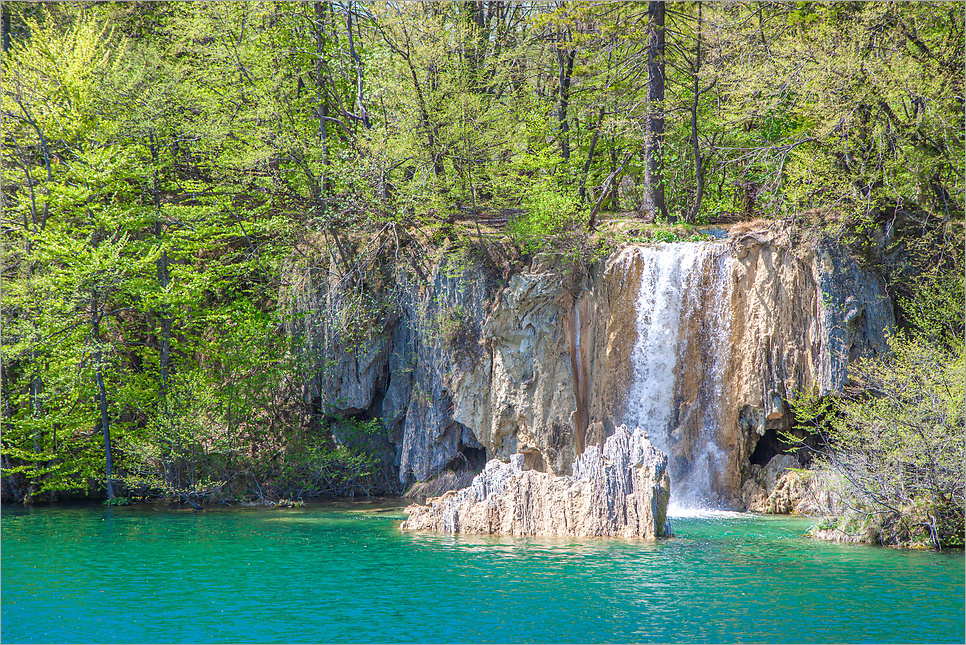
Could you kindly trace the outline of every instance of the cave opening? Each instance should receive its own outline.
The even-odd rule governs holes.
[[[773,458],[777,455],[785,453],[796,446],[780,438],[777,429],[766,429],[765,433],[758,442],[752,454],[749,459],[750,464],[764,467]]]
[[[487,460],[486,451],[483,447],[477,448],[466,446],[462,446],[455,456],[446,465],[442,470],[450,470],[454,472],[468,471],[479,472],[483,470]]]
[[[487,461],[487,457],[485,448],[476,448],[464,446],[461,451],[466,460],[468,468],[474,471],[481,471],[484,467]]]

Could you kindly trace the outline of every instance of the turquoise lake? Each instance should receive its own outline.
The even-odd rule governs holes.
[[[802,537],[810,520],[735,514],[673,519],[675,538],[652,543],[611,539],[552,540],[406,534],[397,528],[404,515],[396,500],[315,503],[299,509],[218,508],[200,512],[169,509],[165,506],[24,508],[3,506],[0,641],[13,642],[768,642],[964,643],[964,554],[904,551],[864,546],[827,544]]]

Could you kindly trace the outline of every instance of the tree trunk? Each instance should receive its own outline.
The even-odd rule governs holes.
[[[610,201],[609,209],[615,212],[619,210],[619,181],[613,185],[613,186],[610,192],[609,203]],[[618,163],[618,154],[616,146],[616,142],[613,137],[611,140],[610,152],[611,170],[612,174],[617,173]]]
[[[665,92],[664,72],[665,40],[665,3],[661,0],[653,0],[648,3],[648,14],[650,22],[650,32],[648,46],[648,67],[647,110],[645,130],[644,196],[639,213],[645,218],[653,219],[659,215],[668,217],[665,200],[662,170],[662,147],[664,131],[664,115],[663,104]]]
[[[467,63],[472,91],[479,92],[482,88],[480,81],[480,66],[483,61],[488,35],[485,31],[486,21],[484,2],[477,0],[469,0],[464,3],[464,9],[468,27],[470,30],[471,36],[467,44],[465,55]]]
[[[50,198],[50,185],[52,181],[51,156],[46,138],[38,124],[28,109],[19,98],[20,92],[20,85],[18,81],[16,86],[17,90],[17,96],[13,99],[20,107],[24,115],[23,120],[30,124],[34,129],[40,141],[46,170],[47,182],[45,185],[45,200],[44,204],[43,215],[40,221],[40,230],[44,232],[49,214]],[[34,219],[34,227],[36,228],[37,221]],[[32,179],[29,183],[32,191]]]
[[[695,57],[693,69],[693,99],[691,107],[691,135],[695,167],[696,191],[694,201],[686,216],[686,221],[692,223],[696,220],[702,202],[704,190],[704,170],[698,137],[697,116],[698,105],[701,92],[699,85],[699,75],[701,64],[701,42],[702,2],[697,3],[698,12],[697,35]]]
[[[112,499],[116,496],[113,478],[113,464],[110,431],[107,409],[107,402],[102,370],[98,367],[96,374],[96,378],[98,389],[98,395],[101,417],[101,421],[104,444],[108,499]],[[102,353],[99,351],[95,353],[94,358],[100,364]]]
[[[570,49],[565,52],[561,47],[563,35],[558,31],[556,54],[558,66],[558,74],[559,96],[557,113],[559,138],[561,149],[561,155],[564,160],[569,160],[571,152],[569,138],[569,123],[567,114],[569,105],[569,92],[576,53],[576,49]]]
[[[31,377],[30,384],[30,399],[29,404],[31,412],[31,416],[35,419],[41,416],[42,408],[39,397],[42,389],[43,383],[39,375],[36,374]],[[39,443],[39,439],[41,438],[39,429],[35,429],[32,440],[35,453],[40,453],[41,449]],[[31,351],[31,362],[36,361],[36,356]]]
[[[610,192],[613,183],[633,155],[633,150],[627,153],[620,166],[610,174],[601,187],[601,193],[591,213],[588,223],[588,230],[596,230],[596,218],[605,199]]]
[[[586,160],[584,164],[579,185],[579,193],[581,202],[586,201],[586,181],[595,155],[597,143],[599,139],[603,117],[605,113],[604,107],[600,107],[596,127],[590,144]]]
[[[2,21],[2,51],[6,52],[10,47],[11,40],[10,36],[11,32],[11,22],[10,15],[6,12],[2,12],[2,17],[0,17]]]
[[[99,309],[99,301],[95,293],[92,311],[93,337],[98,346],[92,357],[95,363],[95,378],[98,391],[97,397],[100,410],[100,420],[104,443],[105,462],[106,484],[108,499],[112,499],[116,496],[113,478],[113,464],[110,429],[107,407],[106,389],[104,384],[102,362],[103,355],[100,344],[100,323],[102,315]]]
[[[328,193],[331,181],[328,169],[330,163],[329,156],[327,134],[327,119],[329,115],[328,104],[325,93],[325,65],[324,60],[325,36],[324,32],[325,18],[325,5],[321,2],[315,2],[314,7],[316,23],[315,27],[316,49],[316,80],[318,109],[319,133],[321,148],[321,162],[323,166],[323,175],[321,183],[321,191],[323,195]]]
[[[169,414],[167,400],[169,373],[171,334],[174,320],[168,314],[167,306],[162,306],[156,314],[160,322],[161,330],[161,337],[158,341],[160,361],[160,374],[161,378],[160,391],[165,415]],[[155,236],[160,245],[163,232],[163,224],[161,214],[160,188],[158,176],[158,169],[159,157],[153,130],[149,134],[149,144],[154,166],[152,195],[157,217],[155,224]],[[162,291],[166,291],[170,283],[169,258],[164,250],[156,262],[157,278]]]
[[[415,89],[422,123],[425,130],[426,130],[429,152],[432,158],[434,173],[437,177],[442,178],[444,173],[441,156],[436,150],[436,142],[434,134],[434,127],[431,123],[426,100],[425,100],[415,67],[412,62],[410,57],[406,55],[406,60],[410,71],[410,75]]]
[[[355,64],[356,78],[356,109],[366,129],[371,129],[371,122],[363,101],[363,68],[361,59],[355,48],[355,42],[353,36],[353,2],[348,2],[346,10],[346,24],[350,54]]]

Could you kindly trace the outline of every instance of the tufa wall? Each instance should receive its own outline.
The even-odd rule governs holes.
[[[641,309],[654,279],[647,264],[655,255],[680,253],[687,245],[665,244],[646,252],[628,246],[579,276],[552,262],[535,263],[501,283],[497,275],[475,267],[454,271],[440,264],[419,284],[405,273],[394,276],[395,304],[366,341],[351,348],[325,332],[325,319],[338,314],[338,287],[334,270],[325,279],[303,280],[299,285],[302,310],[308,312],[303,333],[314,338],[318,376],[306,381],[306,397],[318,399],[327,410],[382,418],[396,453],[392,456],[403,484],[430,479],[444,470],[480,470],[486,461],[523,454],[522,469],[571,476],[575,459],[588,445],[602,446],[619,424],[636,421],[628,397],[642,378],[640,365],[642,325]],[[891,305],[879,278],[834,246],[798,240],[793,230],[777,224],[754,230],[733,230],[728,240],[690,247],[693,257],[664,290],[681,293],[671,360],[667,413],[658,426],[643,429],[670,458],[672,482],[697,468],[696,449],[710,441],[716,456],[711,486],[715,501],[742,508],[763,493],[753,489],[774,449],[765,450],[777,430],[791,427],[787,400],[812,387],[826,392],[842,388],[849,360],[886,350],[885,336],[894,323]]]

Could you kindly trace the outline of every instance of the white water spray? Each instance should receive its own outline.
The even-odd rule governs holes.
[[[633,372],[624,422],[631,426],[639,426],[647,432],[653,444],[668,454],[672,481],[671,515],[681,514],[683,509],[714,506],[714,477],[726,459],[715,440],[722,421],[721,415],[731,331],[732,260],[724,245],[713,243],[663,244],[637,249],[637,257],[628,258],[628,270],[639,263],[641,272],[640,290],[636,304],[638,337],[631,356]]]

